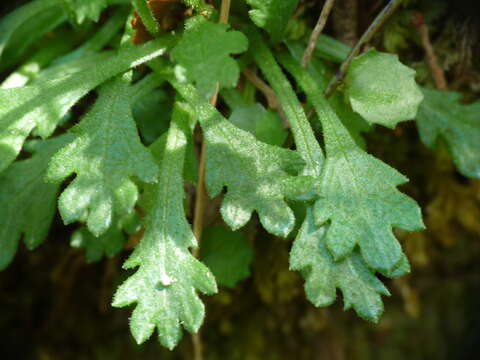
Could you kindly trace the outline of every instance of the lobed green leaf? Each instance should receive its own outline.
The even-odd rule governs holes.
[[[187,139],[186,133],[189,129],[188,122],[189,112],[183,105],[177,104],[175,107],[162,158],[158,175],[158,183],[149,187],[147,195],[150,205],[145,222],[145,233],[140,243],[124,265],[126,269],[138,267],[137,271],[119,287],[114,297],[113,306],[121,307],[136,303],[136,307],[131,317],[130,326],[134,337],[139,344],[149,339],[156,327],[160,343],[172,350],[182,337],[182,326],[190,332],[197,332],[204,318],[204,306],[196,293],[196,290],[209,294],[217,292],[215,280],[210,271],[189,252],[189,248],[198,245],[185,216],[183,201],[184,193],[182,176]]]
[[[437,90],[424,88],[423,92],[425,99],[421,105],[417,117],[417,125],[421,139],[427,146],[434,147],[440,139],[444,140],[453,158],[454,163],[460,172],[467,177],[480,178],[480,101],[465,105],[459,103],[461,95],[455,92]]]
[[[75,180],[64,190],[59,199],[59,209],[65,224],[86,219],[89,230],[96,236],[105,233],[111,224],[114,214],[122,215],[131,211],[138,197],[137,189],[132,180],[133,175],[145,182],[156,182],[157,166],[151,154],[142,144],[137,132],[130,105],[130,76],[126,74],[111,81],[100,88],[98,100],[79,125],[73,129],[76,138],[56,154],[51,162],[48,173],[48,178],[57,181],[65,179],[73,173],[77,174]]]

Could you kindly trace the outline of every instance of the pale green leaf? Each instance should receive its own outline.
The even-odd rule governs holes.
[[[218,284],[233,288],[236,286],[237,282],[246,278],[250,275],[250,267],[253,256],[253,252],[252,247],[247,243],[244,232],[234,232],[222,226],[209,227],[205,229],[202,238],[201,254],[200,255],[201,259],[212,272]]]
[[[293,213],[285,201],[285,197],[290,194],[291,183],[295,179],[286,171],[295,172],[304,167],[301,159],[295,152],[270,145],[260,142],[251,134],[236,127],[226,119],[197,92],[193,86],[171,81],[179,93],[194,109],[197,117],[202,127],[206,143],[206,182],[209,195],[213,197],[219,194],[226,185],[227,189],[221,208],[221,212],[225,221],[233,230],[237,230],[248,222],[254,209],[258,212],[261,222],[265,229],[273,234],[284,237],[292,230],[295,221]]]
[[[354,308],[358,315],[367,320],[377,322],[383,311],[383,304],[380,295],[389,295],[388,291],[382,283],[367,266],[357,250],[343,260],[335,261],[327,248],[326,239],[330,226],[316,226],[311,209],[308,209],[305,220],[293,245],[290,257],[290,269],[301,271],[306,281],[305,288],[307,298],[316,306],[321,307],[330,305],[336,300],[336,289],[338,288],[342,291],[345,309]]]
[[[258,26],[265,29],[270,35],[275,42],[280,41],[284,33],[288,23],[298,3],[298,0],[245,0],[253,8],[248,12],[253,22]]]
[[[396,55],[380,53],[373,49],[353,59],[345,80],[345,93],[353,109],[369,122],[383,125],[390,128],[394,128],[398,122],[414,119],[419,106],[423,99],[422,93],[415,81],[415,71],[401,63]]]
[[[99,237],[95,237],[86,227],[82,227],[73,232],[70,241],[71,247],[85,249],[85,255],[88,263],[100,261],[105,256],[112,257],[121,251],[125,243],[126,239],[122,231],[123,222],[118,220],[113,222],[112,226],[108,230],[108,231]]]
[[[89,229],[96,237],[102,234],[110,227],[114,214],[120,215],[130,212],[137,199],[137,189],[131,178],[135,176],[146,182],[152,182],[156,180],[157,167],[151,154],[141,143],[130,108],[130,78],[128,74],[110,81],[100,89],[97,101],[81,122],[73,131],[77,136],[74,141],[59,151],[52,160],[48,172],[48,179],[61,180],[76,172],[77,178],[64,190],[59,199],[59,209],[65,224],[85,219]]]
[[[84,62],[82,59],[72,61],[79,66],[67,70],[69,62],[57,65],[61,69],[56,69],[51,75],[59,74],[59,70],[63,71],[61,78],[39,80],[29,86],[10,89],[0,89],[0,171],[4,170],[17,156],[26,138],[34,128],[38,126],[39,134],[43,137],[47,137],[52,133],[58,122],[79,99],[106,80],[130,68],[163,54],[168,46],[172,44],[173,37],[165,37],[131,48],[94,55]]]
[[[469,177],[480,178],[480,101],[465,105],[459,103],[461,94],[455,92],[441,91],[424,88],[423,91],[425,98],[419,109],[417,117],[417,124],[421,139],[427,146],[432,147],[436,145],[440,138],[444,140],[453,158],[455,165],[462,174]]]
[[[248,46],[248,41],[245,35],[238,31],[227,31],[229,26],[225,24],[213,23],[200,16],[190,19],[183,36],[181,40],[172,52],[172,58],[186,70],[186,76],[189,81],[195,82],[198,89],[207,98],[211,96],[215,90],[217,82],[220,87],[232,87],[236,85],[239,77],[239,67],[237,63],[230,55],[245,52]]]
[[[184,193],[182,176],[187,138],[185,132],[189,131],[187,111],[180,106],[176,105],[158,175],[158,183],[150,188],[146,195],[149,199],[150,206],[147,210],[145,225],[145,233],[141,241],[125,264],[124,268],[138,267],[137,271],[118,288],[112,306],[121,307],[136,303],[136,307],[130,320],[130,326],[134,337],[138,343],[142,343],[148,339],[157,327],[160,344],[173,349],[182,337],[182,326],[190,332],[197,332],[204,318],[204,307],[195,290],[210,294],[216,292],[216,283],[211,272],[188,251],[190,247],[196,246],[197,242],[186,219],[183,204]]]
[[[0,175],[0,233],[0,269],[4,268],[10,263],[16,252],[21,235],[24,234],[24,241],[29,250],[37,247],[46,237],[56,209],[56,200],[60,187],[60,181],[53,183],[48,183],[43,180],[50,159],[57,150],[71,140],[71,134],[34,143],[33,154],[30,158],[13,163],[5,172]]]
[[[350,255],[358,245],[367,265],[372,269],[387,273],[398,267],[404,258],[400,245],[392,231],[393,226],[406,230],[418,230],[423,228],[420,209],[415,201],[397,190],[396,186],[406,182],[407,178],[381,161],[363,151],[355,142],[331,108],[318,86],[309,75],[298,63],[288,56],[281,56],[282,64],[290,71],[313,104],[322,123],[327,156],[322,172],[318,189],[319,199],[315,202],[314,213],[316,225],[330,223],[326,238],[326,243],[336,262]]]

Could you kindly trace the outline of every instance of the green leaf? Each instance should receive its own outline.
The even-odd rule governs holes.
[[[152,144],[157,138],[168,130],[173,104],[173,100],[164,89],[158,89],[151,92],[134,103],[132,109],[134,118],[136,122],[143,140],[148,145]]]
[[[68,11],[73,14],[78,24],[82,24],[86,19],[97,22],[101,13],[107,6],[109,1],[107,0],[60,0],[63,1]]]
[[[10,39],[14,33],[20,26],[36,16],[40,13],[51,8],[55,7],[59,4],[59,0],[34,0],[18,8],[4,17],[0,21],[0,61],[3,52]]]
[[[436,145],[440,138],[444,140],[453,158],[454,163],[460,172],[467,177],[480,178],[480,101],[467,105],[463,105],[459,103],[462,94],[454,92],[440,91],[424,88],[423,92],[425,99],[421,105],[417,117],[417,124],[421,139],[427,146],[432,147]]]
[[[98,100],[79,125],[72,130],[76,135],[76,139],[59,151],[52,160],[48,172],[48,178],[57,181],[65,179],[73,173],[78,175],[59,197],[59,209],[65,224],[86,218],[88,229],[96,236],[105,233],[110,226],[114,214],[122,215],[131,211],[137,199],[137,189],[131,178],[135,176],[146,182],[152,182],[156,180],[157,167],[152,156],[140,141],[130,107],[130,77],[128,74],[111,81],[100,88]]]
[[[422,93],[415,81],[415,71],[401,63],[396,55],[380,53],[373,49],[353,59],[345,80],[345,93],[353,109],[369,122],[383,125],[390,128],[394,128],[398,122],[414,119],[419,106],[423,99]]]
[[[285,237],[293,228],[295,219],[292,211],[284,200],[291,192],[292,183],[296,179],[287,172],[295,173],[303,167],[303,163],[300,158],[295,152],[266,144],[259,141],[251,134],[236,127],[226,119],[196,91],[193,86],[171,81],[178,92],[194,109],[202,128],[206,144],[206,183],[208,192],[211,198],[218,195],[226,185],[227,191],[220,209],[224,220],[234,230],[239,229],[248,222],[254,209],[258,212],[262,224],[266,230],[275,235]]]
[[[87,262],[90,263],[99,261],[105,256],[109,257],[109,258],[114,256],[122,250],[126,239],[122,231],[123,224],[122,221],[114,221],[114,224],[109,228],[107,232],[96,238],[85,226],[73,232],[70,241],[71,246],[75,248],[81,248],[85,249]]]
[[[79,99],[106,80],[116,75],[162,54],[173,41],[173,37],[165,37],[134,47],[117,51],[107,52],[92,56],[83,62],[82,59],[72,61],[79,66],[67,71],[69,62],[57,65],[56,71],[48,74],[60,76],[62,78],[38,80],[30,86],[8,89],[0,89],[0,171],[4,170],[17,156],[26,138],[36,126],[40,135],[45,138],[52,133],[58,122]]]
[[[392,232],[393,226],[412,231],[423,228],[420,209],[415,201],[397,190],[396,186],[406,182],[407,178],[381,161],[368,154],[358,147],[331,107],[316,83],[298,63],[288,56],[282,56],[281,61],[303,89],[315,108],[322,122],[327,158],[319,181],[318,194],[320,198],[315,203],[314,211],[315,221],[318,226],[329,222],[330,226],[326,235],[326,243],[336,262],[350,255],[358,245],[367,265],[372,269],[387,273],[398,267],[405,258],[399,243]]]
[[[189,131],[188,120],[189,114],[183,106],[176,104],[158,176],[158,183],[150,188],[147,195],[150,204],[145,221],[145,233],[140,243],[124,265],[126,269],[139,267],[137,271],[119,287],[114,297],[113,306],[122,307],[133,303],[137,304],[130,320],[130,326],[134,337],[138,343],[142,343],[148,339],[157,327],[160,343],[172,350],[182,337],[181,326],[192,332],[197,332],[204,318],[204,307],[195,290],[209,294],[217,292],[216,284],[213,276],[205,266],[191,255],[188,248],[196,246],[197,242],[186,219],[183,204],[184,193],[182,176],[187,137],[185,132]]]
[[[205,229],[202,239],[201,253],[200,257],[205,264],[212,272],[219,284],[232,288],[236,286],[237,282],[250,276],[250,267],[253,256],[253,251],[250,245],[246,241],[244,232],[234,232],[222,226],[216,226]]]
[[[383,306],[381,295],[389,295],[388,291],[382,283],[367,266],[357,250],[343,260],[335,261],[328,250],[326,238],[330,230],[328,226],[316,226],[311,207],[307,212],[306,218],[293,245],[290,257],[290,269],[301,271],[306,281],[305,288],[307,298],[317,307],[330,306],[335,300],[337,287],[342,291],[345,310],[353,307],[359,316],[370,321],[377,322],[383,311]]]
[[[248,45],[248,41],[245,35],[238,31],[228,31],[229,25],[216,23],[205,20],[201,15],[191,19],[187,24],[185,32],[181,40],[172,52],[172,58],[182,66],[186,71],[186,76],[189,81],[195,82],[198,89],[207,99],[212,95],[216,88],[217,82],[220,87],[232,87],[236,85],[239,77],[239,67],[236,61],[229,54],[237,54],[246,51]]]
[[[329,103],[344,125],[360,147],[364,149],[366,148],[366,143],[361,133],[369,130],[371,126],[360,116],[351,110],[350,106],[346,104],[343,93],[336,91],[328,99]],[[312,58],[307,67],[309,73],[322,91],[326,88],[329,82],[329,78],[334,74],[329,74],[329,70],[324,63],[315,58]],[[285,43],[293,57],[299,62],[301,61],[305,48],[301,43],[293,41],[289,41]]]
[[[284,113],[291,126],[297,150],[305,161],[306,166],[302,174],[319,177],[324,159],[323,152],[317,140],[304,111],[290,83],[277,63],[271,52],[265,44],[259,33],[250,29],[249,36],[251,40],[251,48],[255,61],[279,98]]]
[[[42,243],[46,237],[56,210],[56,200],[60,186],[60,182],[46,183],[44,177],[50,158],[59,148],[71,140],[71,135],[64,135],[50,140],[33,142],[33,154],[30,158],[13,163],[5,172],[0,175],[0,233],[0,269],[4,269],[11,261],[16,252],[21,235],[24,234],[24,242],[29,249],[33,249]]]
[[[270,35],[274,42],[280,41],[284,33],[288,23],[298,3],[298,0],[245,0],[253,9],[248,12],[253,22],[258,26],[265,29]]]
[[[259,140],[268,144],[279,146],[282,146],[287,136],[287,131],[283,128],[281,120],[277,114],[270,110],[266,110],[261,104],[257,103],[255,104],[242,106],[234,109],[229,119],[234,125],[243,130],[250,132]]]

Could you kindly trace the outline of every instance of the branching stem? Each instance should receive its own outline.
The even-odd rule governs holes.
[[[327,22],[329,16],[334,4],[335,0],[326,0],[319,17],[315,27],[313,30],[309,39],[307,47],[303,55],[302,62],[302,66],[305,67],[307,66],[310,60],[314,50],[317,41],[319,36],[323,30]]]
[[[351,51],[347,58],[341,65],[339,70],[329,84],[324,94],[328,97],[333,93],[340,84],[344,78],[353,59],[360,51],[364,45],[368,43],[382,26],[385,22],[396,10],[401,4],[403,0],[391,0],[378,15],[362,36],[360,39]]]

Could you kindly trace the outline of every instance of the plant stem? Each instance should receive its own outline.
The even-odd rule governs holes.
[[[368,43],[382,26],[385,22],[395,11],[401,4],[403,0],[391,0],[378,15],[362,36],[355,46],[351,51],[347,58],[341,65],[339,70],[335,76],[331,81],[325,91],[325,95],[328,97],[334,92],[344,78],[351,63],[353,59],[360,51],[363,46]]]
[[[206,151],[205,141],[202,141],[199,166],[198,181],[196,189],[195,210],[193,226],[193,232],[199,245],[191,252],[198,259],[202,233],[203,233],[203,220],[204,216],[206,192],[205,189],[205,173]],[[200,331],[192,334],[192,340],[194,356],[194,360],[203,360],[203,346]],[[231,0],[222,0],[220,14],[219,23],[227,24],[228,22]],[[215,91],[209,102],[215,107],[217,103],[219,90],[219,85],[217,82]]]
[[[275,93],[272,88],[259,77],[255,72],[248,68],[244,68],[242,71],[243,75],[264,95],[268,103],[268,107],[274,110],[279,110],[281,109],[279,101]]]
[[[329,16],[334,4],[335,0],[326,0],[319,17],[315,27],[313,30],[309,39],[307,47],[303,55],[302,62],[302,66],[305,67],[307,66],[310,60],[314,50],[317,41],[319,36],[323,30],[327,22]]]
[[[442,90],[447,90],[448,88],[444,72],[439,64],[433,47],[430,40],[429,31],[428,25],[424,21],[423,15],[420,13],[415,13],[412,20],[413,24],[417,27],[422,45],[425,51],[426,57],[427,62],[436,85],[437,89]]]

